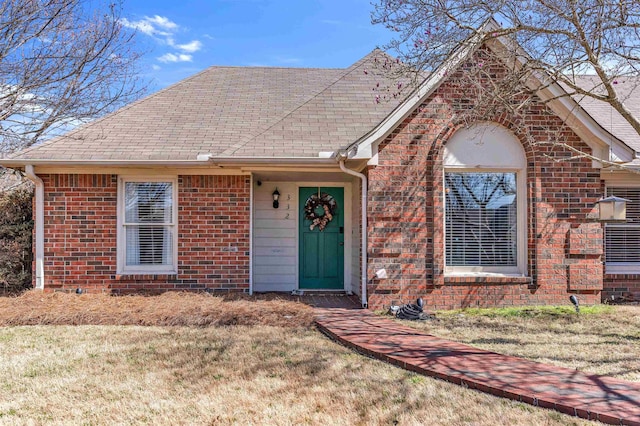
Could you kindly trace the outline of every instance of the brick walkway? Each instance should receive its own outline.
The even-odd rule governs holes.
[[[316,321],[321,330],[342,343],[363,353],[412,371],[438,378],[485,392],[573,415],[610,424],[640,425],[640,383],[630,382],[549,365],[491,352],[431,336],[365,310],[343,309],[318,309]]]

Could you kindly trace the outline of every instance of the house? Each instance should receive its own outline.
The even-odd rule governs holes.
[[[587,304],[640,291],[640,174],[605,166],[596,159],[624,163],[630,170],[639,166],[640,138],[607,105],[557,96],[564,89],[554,84],[540,90],[521,117],[502,113],[481,120],[452,125],[450,118],[476,101],[460,79],[492,45],[464,46],[406,97],[393,96],[393,84],[372,70],[390,57],[376,50],[346,69],[312,69],[213,67],[70,133],[0,160],[2,166],[23,170],[36,184],[35,287],[45,289],[126,292],[180,290],[259,292],[328,290],[359,294],[363,304],[373,308],[423,297],[430,308],[566,303],[571,293]],[[626,223],[602,224],[596,218],[596,202],[608,193],[630,199]],[[640,104],[631,80],[620,84],[632,112],[640,115]],[[563,147],[544,144],[553,135],[563,135]]]

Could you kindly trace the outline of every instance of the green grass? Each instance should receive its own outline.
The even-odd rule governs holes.
[[[445,311],[440,311],[436,314],[440,317],[446,317],[458,315],[477,316],[481,316],[493,318],[503,317],[504,318],[514,317],[523,318],[560,317],[564,317],[609,314],[613,312],[613,307],[608,305],[596,305],[592,306],[581,306],[579,315],[573,306],[534,306],[518,307],[496,308],[468,308]]]
[[[633,381],[640,381],[640,306],[623,306],[598,305],[582,307],[579,315],[571,306],[553,306],[483,309],[467,309],[437,312],[438,321],[401,321],[402,324],[419,329],[429,334],[487,350],[596,374],[605,375]]]

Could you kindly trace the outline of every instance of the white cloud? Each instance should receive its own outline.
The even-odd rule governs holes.
[[[156,64],[152,64],[152,69],[155,71],[157,71],[161,69],[161,67],[160,66]]]
[[[152,17],[145,16],[143,19],[136,21],[131,21],[126,18],[122,18],[120,22],[126,27],[131,28],[150,36],[170,36],[179,29],[179,26],[168,18],[156,15]]]
[[[190,42],[185,44],[180,44],[176,45],[177,48],[181,50],[186,52],[193,53],[199,51],[202,47],[202,43],[198,40],[194,40]]]
[[[192,60],[192,55],[186,54],[181,54],[167,53],[157,58],[160,62],[166,63],[187,62],[191,62]]]
[[[152,16],[154,17],[148,18],[150,17],[145,17],[146,20],[152,23],[154,23],[158,26],[163,28],[167,30],[174,30],[178,29],[178,25],[174,22],[165,17],[164,17],[157,15]]]
[[[120,23],[125,27],[134,29],[148,35],[152,35],[154,30],[153,26],[147,22],[141,21],[130,21],[126,18],[121,18]]]
[[[160,45],[165,47],[165,53],[156,58],[159,62],[166,63],[191,62],[194,59],[192,54],[202,49],[203,43],[199,40],[194,40],[184,43],[177,41],[179,33],[184,31],[178,24],[167,17],[159,15],[145,16],[139,20],[130,20],[123,18],[120,22],[126,27],[131,28],[141,33],[151,37]],[[160,69],[159,65],[155,65],[151,68],[156,71]],[[166,52],[167,46],[175,52]]]

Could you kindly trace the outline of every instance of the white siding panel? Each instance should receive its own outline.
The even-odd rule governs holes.
[[[297,252],[296,247],[288,247],[278,246],[276,247],[255,247],[254,254],[255,252],[255,256],[295,256]]]
[[[280,256],[260,256],[254,257],[254,266],[265,265],[290,265],[297,266],[297,259],[295,258]]]
[[[268,209],[254,209],[254,213],[258,213],[258,216],[263,220],[281,220],[283,215],[283,211],[282,206],[277,209],[273,209],[270,203]],[[295,207],[289,203],[291,205],[291,209],[285,212],[290,213],[290,217],[294,217],[296,211],[290,210]],[[285,216],[286,218],[286,213]]]
[[[255,265],[254,271],[258,274],[263,275],[296,275],[296,265]]]
[[[291,229],[283,228],[260,228],[254,230],[254,236],[257,238],[291,238]]]
[[[296,275],[294,274],[289,275],[285,274],[278,274],[274,275],[261,275],[261,278],[259,286],[260,290],[258,291],[274,291],[268,285],[275,284],[283,286],[288,286],[288,283],[295,279]]]
[[[270,291],[290,291],[297,288],[297,229],[298,187],[295,183],[273,182],[264,182],[261,186],[254,186],[254,289],[259,292]],[[272,194],[276,187],[280,193],[280,207],[274,210]]]
[[[283,237],[275,238],[277,237],[271,238],[266,238],[263,237],[259,238],[254,238],[254,246],[257,247],[271,247],[271,248],[275,247],[279,248],[284,247],[295,247],[296,243],[295,239]]]
[[[270,229],[291,229],[292,226],[295,226],[295,220],[293,219],[286,220],[280,219],[267,220],[256,218],[254,223],[257,230],[261,228]],[[257,217],[261,211],[255,211]]]

